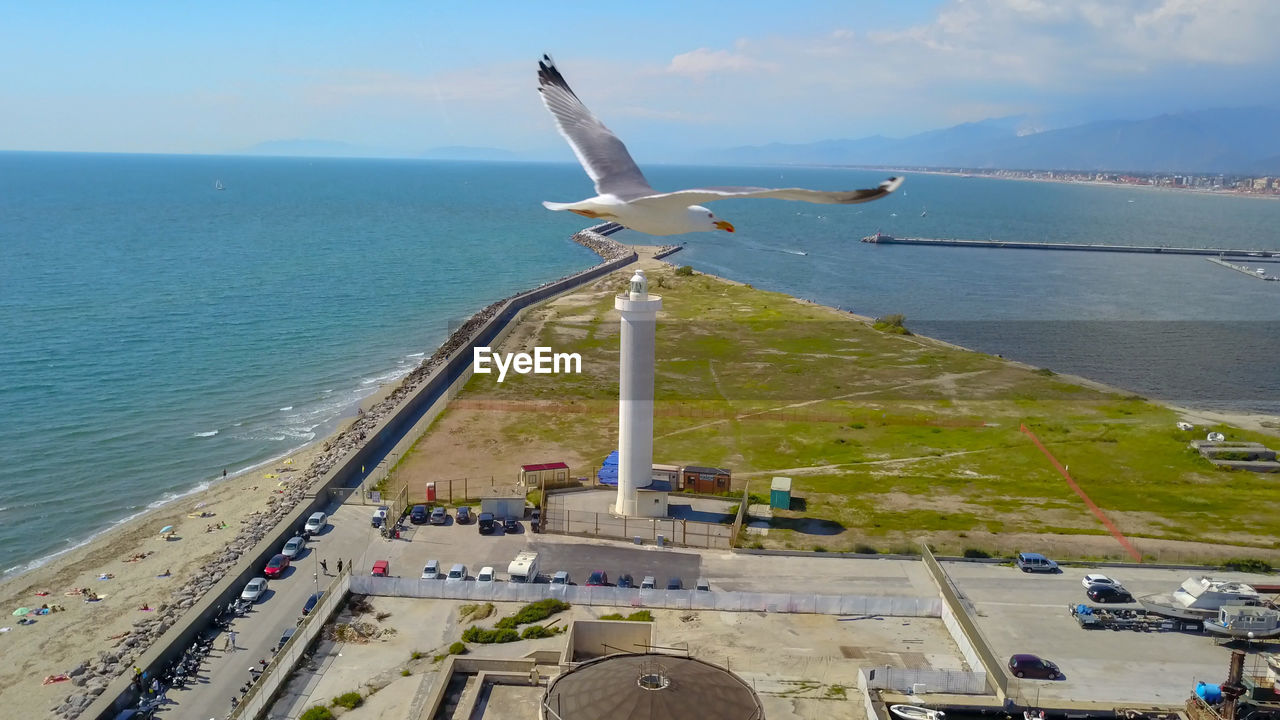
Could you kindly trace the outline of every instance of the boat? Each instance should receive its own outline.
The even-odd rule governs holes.
[[[1280,612],[1273,608],[1262,606],[1232,605],[1219,608],[1217,617],[1204,622],[1204,630],[1214,635],[1243,639],[1265,639],[1280,636]]]
[[[216,180],[215,183],[215,189],[220,191],[225,189],[224,188],[224,187],[220,180]]]
[[[919,706],[903,705],[891,705],[889,708],[892,714],[903,720],[943,720],[945,713],[939,710],[934,710]]]
[[[1262,598],[1252,586],[1239,582],[1213,579],[1203,576],[1184,581],[1180,587],[1171,593],[1164,593],[1149,595],[1138,598],[1138,602],[1148,611],[1166,617],[1191,620],[1207,621],[1217,617],[1222,606],[1256,606],[1264,604]]]
[[[867,236],[861,239],[861,242],[868,243],[875,243],[883,241],[890,241],[894,240],[893,236],[878,231],[873,235]]]

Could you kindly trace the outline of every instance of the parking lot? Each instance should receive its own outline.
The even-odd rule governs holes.
[[[1225,679],[1230,649],[1216,645],[1210,636],[1198,633],[1083,630],[1070,614],[1069,606],[1088,602],[1081,581],[1086,573],[1104,573],[1119,581],[1135,596],[1170,591],[1196,572],[1139,568],[1064,568],[1062,574],[1026,574],[1010,566],[946,561],[941,565],[976,612],[978,624],[997,657],[1004,660],[1016,653],[1030,653],[1055,662],[1066,676],[1062,681],[1016,680],[1009,693],[1032,707],[1045,700],[1089,700],[1105,702],[1179,704],[1189,696],[1198,680],[1219,683]],[[1261,582],[1260,577],[1237,573],[1217,573],[1213,576],[1249,582]]]

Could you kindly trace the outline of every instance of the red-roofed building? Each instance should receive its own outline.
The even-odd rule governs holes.
[[[522,486],[541,488],[548,484],[560,482],[567,482],[569,478],[569,466],[561,461],[552,463],[526,464],[521,466],[519,481]]]

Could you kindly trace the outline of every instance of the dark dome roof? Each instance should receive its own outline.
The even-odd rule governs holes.
[[[760,701],[750,686],[728,670],[698,659],[654,654],[619,654],[584,663],[553,680],[544,696],[543,704],[563,720],[647,720],[658,718],[665,720],[763,720],[764,716]]]

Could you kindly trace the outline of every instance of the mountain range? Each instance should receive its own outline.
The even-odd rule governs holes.
[[[1139,120],[1108,120],[1048,130],[1035,130],[1024,115],[963,124],[901,138],[877,136],[806,143],[737,147],[709,154],[706,160],[723,164],[789,164],[854,165],[999,169],[1280,174],[1280,112],[1268,107],[1205,110],[1165,115]]]

